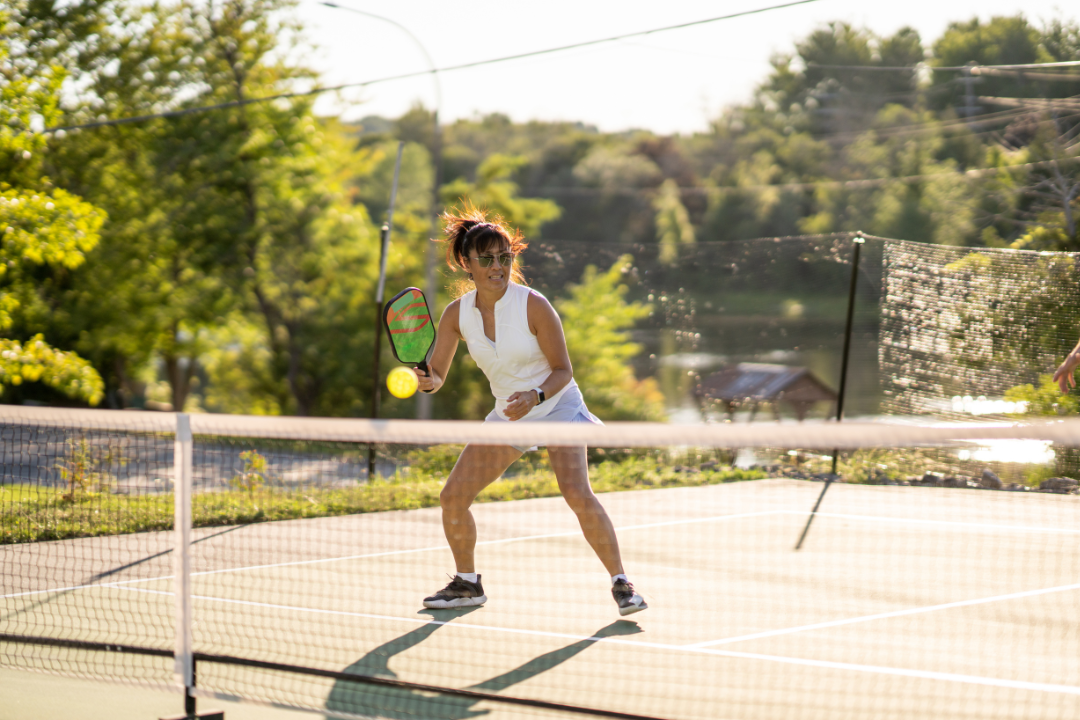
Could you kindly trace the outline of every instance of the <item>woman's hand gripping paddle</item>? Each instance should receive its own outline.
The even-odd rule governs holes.
[[[414,366],[429,375],[428,357],[435,340],[435,328],[423,292],[416,287],[409,287],[393,297],[384,307],[383,318],[392,350],[396,359],[403,364]]]

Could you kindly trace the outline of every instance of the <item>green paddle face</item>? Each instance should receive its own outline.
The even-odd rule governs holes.
[[[435,329],[426,302],[424,294],[418,288],[410,287],[398,294],[384,306],[384,322],[395,357],[402,363],[415,365],[426,371],[426,361],[428,353],[435,339]]]

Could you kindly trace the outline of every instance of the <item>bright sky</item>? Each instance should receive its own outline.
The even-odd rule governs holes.
[[[745,102],[770,70],[768,60],[773,53],[793,51],[794,42],[828,21],[841,20],[887,35],[906,25],[914,26],[927,44],[937,38],[951,21],[1023,13],[1036,24],[1054,17],[1080,20],[1076,6],[1056,0],[913,0],[900,2],[873,0],[820,0],[809,4],[545,56],[440,74],[443,101],[439,116],[444,122],[497,111],[519,121],[534,119],[582,121],[609,132],[639,127],[661,133],[698,132],[725,106]],[[369,0],[334,0],[337,4],[387,17],[408,28],[440,67],[552,47],[780,4],[786,0],[685,0],[661,3],[653,0],[523,2],[503,0],[401,0],[392,3]],[[317,50],[304,61],[321,72],[326,86],[361,81],[429,68],[423,53],[401,29],[372,18],[321,5],[315,0],[299,0],[298,15]],[[417,100],[433,107],[437,94],[431,75],[352,90],[337,99],[321,98],[316,110],[355,119],[367,115],[398,116]]]

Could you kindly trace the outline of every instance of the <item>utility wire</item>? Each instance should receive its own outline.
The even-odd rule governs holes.
[[[1005,70],[1041,69],[1056,67],[1073,67],[1080,66],[1080,61],[1064,61],[1062,62],[1040,63],[1029,64],[954,66],[934,66],[921,63],[910,66],[880,66],[820,64],[812,62],[807,63],[807,67],[830,69],[838,69],[868,71],[904,71],[913,72],[924,68],[933,71],[963,71],[969,68],[973,69],[983,68]]]
[[[959,119],[953,120],[932,120],[927,122],[881,127],[869,127],[857,130],[812,134],[816,140],[838,140],[846,138],[855,138],[871,132],[877,137],[898,137],[928,133],[944,132],[969,129],[975,126],[998,125],[1030,114],[1030,108],[1026,106],[977,116],[974,120]],[[976,136],[983,135],[990,131],[970,133]]]
[[[436,108],[442,108],[442,95],[441,84],[438,80],[437,70],[434,61],[423,44],[407,27],[390,18],[339,4],[325,0],[315,0],[320,4],[332,8],[346,11],[361,15],[388,23],[396,27],[408,36],[413,43],[421,52],[427,61],[429,71],[435,78],[435,84],[437,96],[436,103]]]
[[[1038,80],[1056,82],[1080,82],[1080,74],[1068,73],[1050,73],[1028,72],[1021,70],[1009,70],[976,66],[971,69],[971,74],[977,76],[1020,78],[1024,80]]]
[[[428,74],[454,71],[549,54],[663,32],[680,29],[812,3],[820,0],[799,0],[792,2],[673,25],[656,28],[534,51],[438,68],[399,74],[371,80],[309,90],[248,99],[125,118],[110,119],[68,126],[48,128],[44,132],[49,133],[134,123],[163,118],[173,118],[195,113],[212,111],[277,100],[299,98],[415,77]]]

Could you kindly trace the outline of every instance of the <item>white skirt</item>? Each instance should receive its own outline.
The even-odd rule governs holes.
[[[521,423],[536,422],[558,422],[604,424],[588,410],[579,388],[575,385],[566,389],[553,409],[542,417],[534,419],[525,418],[515,421],[510,421],[499,414],[494,408],[485,419],[484,423],[496,423],[517,422]],[[513,445],[514,448],[522,452],[537,451],[538,446],[526,447]]]

